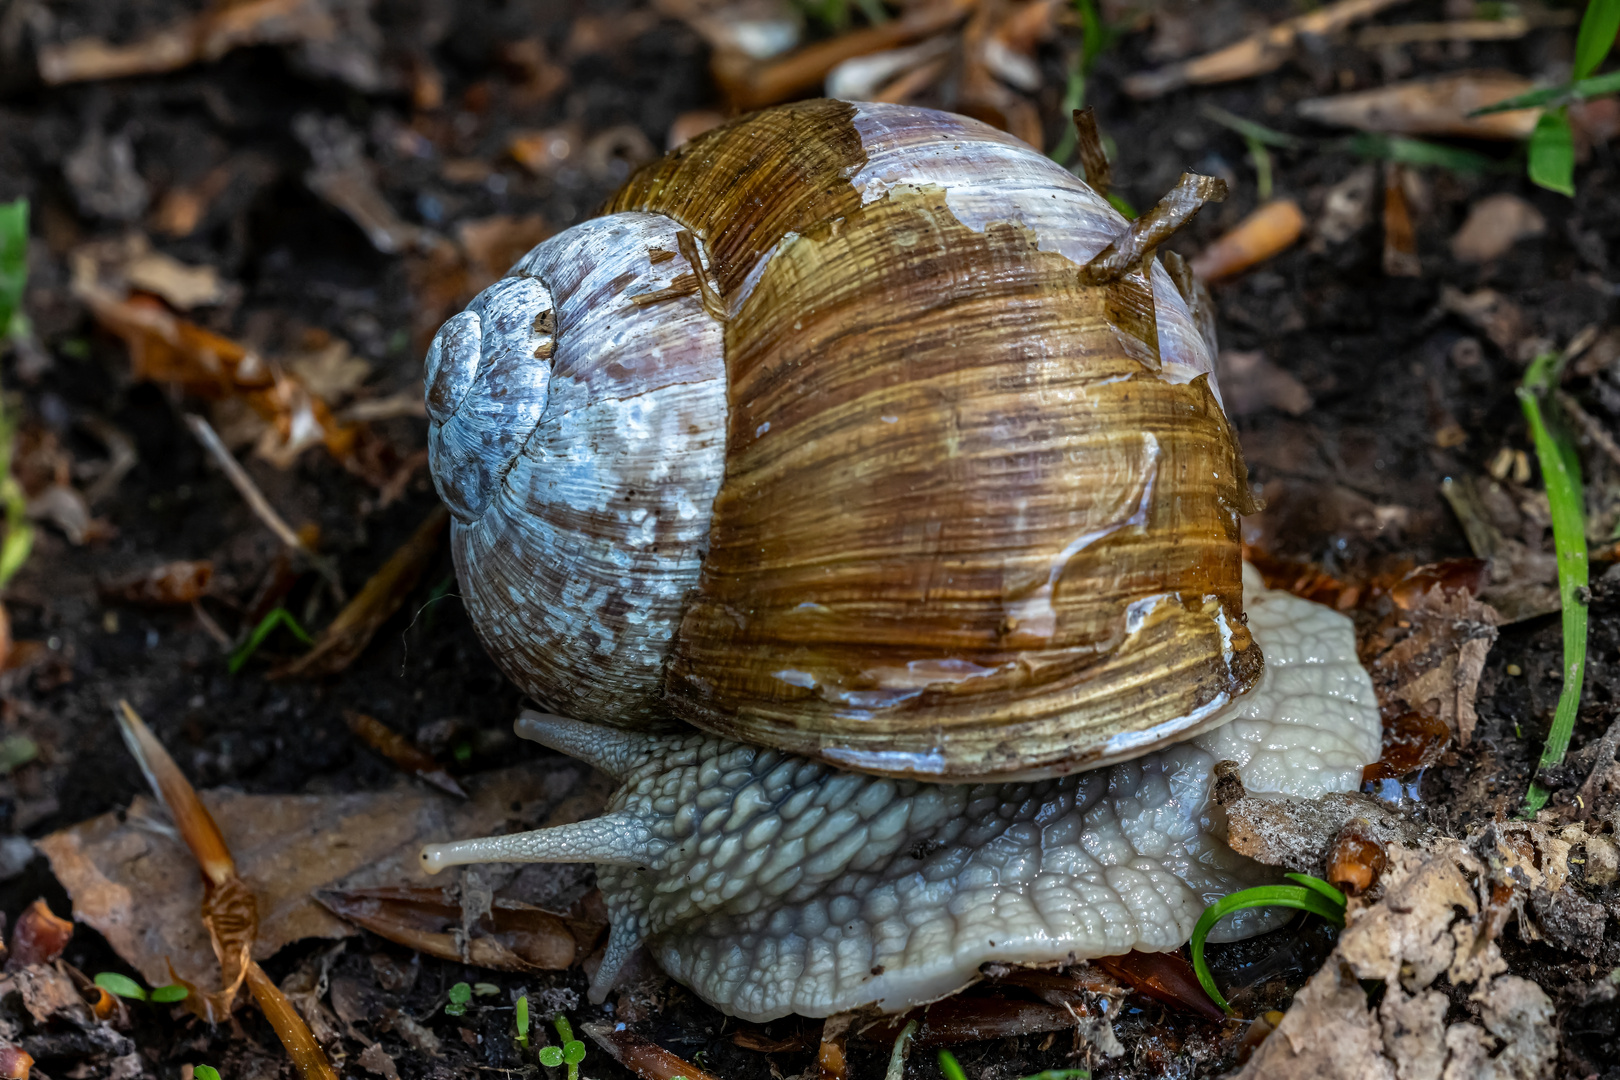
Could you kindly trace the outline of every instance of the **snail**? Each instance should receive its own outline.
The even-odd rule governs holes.
[[[590,993],[603,1001],[629,954],[645,943],[669,973],[722,1010],[752,1020],[928,1002],[972,982],[982,964],[1040,962],[1180,947],[1207,903],[1273,873],[1227,849],[1208,799],[1215,763],[1234,761],[1248,790],[1304,797],[1355,788],[1380,749],[1379,714],[1343,615],[1267,588],[1241,561],[1239,515],[1252,510],[1246,470],[1213,376],[1213,325],[1188,274],[1153,248],[1224,187],[1189,173],[1153,210],[1128,223],[1094,189],[1018,140],[976,121],[924,108],[821,100],[768,109],[712,130],[637,172],[596,217],[541,243],[441,329],[428,351],[425,385],[432,475],[453,516],[452,549],[465,605],[491,657],[545,712],[525,711],[516,730],[621,780],[602,817],[552,829],[425,847],[425,869],[483,861],[594,861],[613,927]],[[1219,932],[1237,938],[1273,925],[1271,912],[1243,912]]]

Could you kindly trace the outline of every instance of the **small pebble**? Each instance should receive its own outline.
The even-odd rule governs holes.
[[[1505,669],[1508,675],[1515,677],[1522,675],[1522,670],[1519,665],[1510,663],[1507,664]]]

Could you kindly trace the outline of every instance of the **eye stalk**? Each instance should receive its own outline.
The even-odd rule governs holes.
[[[532,277],[508,277],[487,288],[463,311],[446,322],[432,342],[426,355],[424,391],[430,422],[429,444],[430,466],[440,495],[456,517],[467,524],[477,519],[489,505],[495,489],[537,425],[548,397],[556,324],[552,297],[543,284]]]

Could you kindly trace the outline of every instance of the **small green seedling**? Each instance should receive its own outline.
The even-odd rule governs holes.
[[[8,338],[15,329],[12,325],[12,319],[20,310],[27,274],[28,225],[29,207],[28,200],[20,198],[10,203],[0,203],[0,339]]]
[[[551,1067],[567,1064],[567,1080],[578,1080],[579,1066],[586,1056],[586,1049],[583,1043],[575,1038],[570,1024],[562,1013],[558,1013],[554,1019],[554,1024],[562,1045],[541,1047],[538,1054],[541,1064]]]
[[[109,993],[121,998],[160,1003],[170,1003],[183,1000],[190,994],[186,987],[174,984],[157,987],[149,992],[134,980],[115,972],[103,972],[96,975],[93,980],[94,984]]]
[[[1316,914],[1339,926],[1343,926],[1346,906],[1345,895],[1326,881],[1305,874],[1289,873],[1284,876],[1298,884],[1254,887],[1231,894],[1206,909],[1196,925],[1190,940],[1192,963],[1199,982],[1211,999],[1230,1015],[1234,1011],[1217,987],[1204,956],[1205,943],[1209,933],[1223,917],[1237,911],[1251,908],[1280,906],[1294,908]]]
[[[529,1031],[530,1027],[530,1021],[528,1000],[526,995],[518,998],[515,1003],[515,1024],[517,1040],[521,1048],[527,1050],[530,1045]]]
[[[938,1053],[938,1061],[941,1072],[946,1080],[966,1080],[966,1075],[964,1069],[954,1055],[948,1050],[940,1049]]]
[[[196,1065],[193,1071],[194,1080],[221,1080],[220,1073],[214,1067],[206,1065]]]
[[[445,1014],[451,1016],[463,1016],[466,1012],[468,1003],[472,997],[472,988],[467,982],[458,982],[451,987],[448,992],[448,1002],[444,1007]]]
[[[291,613],[283,607],[277,607],[268,613],[255,628],[246,641],[231,654],[228,660],[228,671],[234,675],[238,672],[278,627],[284,627],[305,646],[313,646],[314,640],[302,627]]]
[[[1526,92],[1474,112],[1472,116],[1535,107],[1544,109],[1527,143],[1527,173],[1534,184],[1573,197],[1574,139],[1568,115],[1569,104],[1620,92],[1620,72],[1593,75],[1609,54],[1620,31],[1620,0],[1590,0],[1578,31],[1570,80],[1560,85]]]
[[[1102,20],[1095,0],[1074,0],[1082,35],[1081,54],[1075,67],[1069,74],[1060,115],[1069,116],[1076,110],[1083,108],[1085,103],[1087,80],[1097,59],[1112,41],[1112,34]],[[1050,155],[1052,159],[1066,166],[1074,155],[1078,144],[1077,134],[1072,127],[1066,126],[1063,136]]]
[[[1585,527],[1583,483],[1575,441],[1556,414],[1549,415],[1549,399],[1560,383],[1565,359],[1563,353],[1543,353],[1527,369],[1517,394],[1531,431],[1548,498],[1553,534],[1561,607],[1563,646],[1562,687],[1538,768],[1543,770],[1562,763],[1574,729],[1583,685],[1588,633],[1588,610],[1583,598],[1590,579]],[[1524,816],[1531,820],[1544,805],[1550,793],[1538,783],[1532,782],[1525,797]]]

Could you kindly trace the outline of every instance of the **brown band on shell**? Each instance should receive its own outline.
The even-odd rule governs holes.
[[[642,167],[604,207],[604,214],[635,209],[665,214],[692,231],[705,245],[720,295],[728,300],[752,270],[783,237],[858,210],[861,200],[848,179],[866,161],[860,138],[854,127],[855,106],[843,101],[813,100],[756,113],[703,133],[662,159]]]
[[[1025,228],[1001,222],[975,232],[951,215],[943,189],[902,188],[780,246],[726,328],[730,403],[727,474],[716,500],[709,555],[678,637],[665,686],[676,714],[707,729],[873,770],[952,776],[1055,774],[1105,760],[1108,739],[1191,717],[1248,689],[1259,666],[1235,661],[1233,650],[1257,656],[1242,628],[1235,447],[1205,379],[1177,386],[1159,379],[1152,292],[1140,270],[1104,290],[1079,284],[1072,261],[1041,249]]]
[[[1145,256],[1194,217],[1205,203],[1224,201],[1227,196],[1227,186],[1225,180],[1184,172],[1175,187],[1135,221],[1108,246],[1096,255],[1082,270],[1082,279],[1091,284],[1103,284],[1116,280],[1141,264]]]

